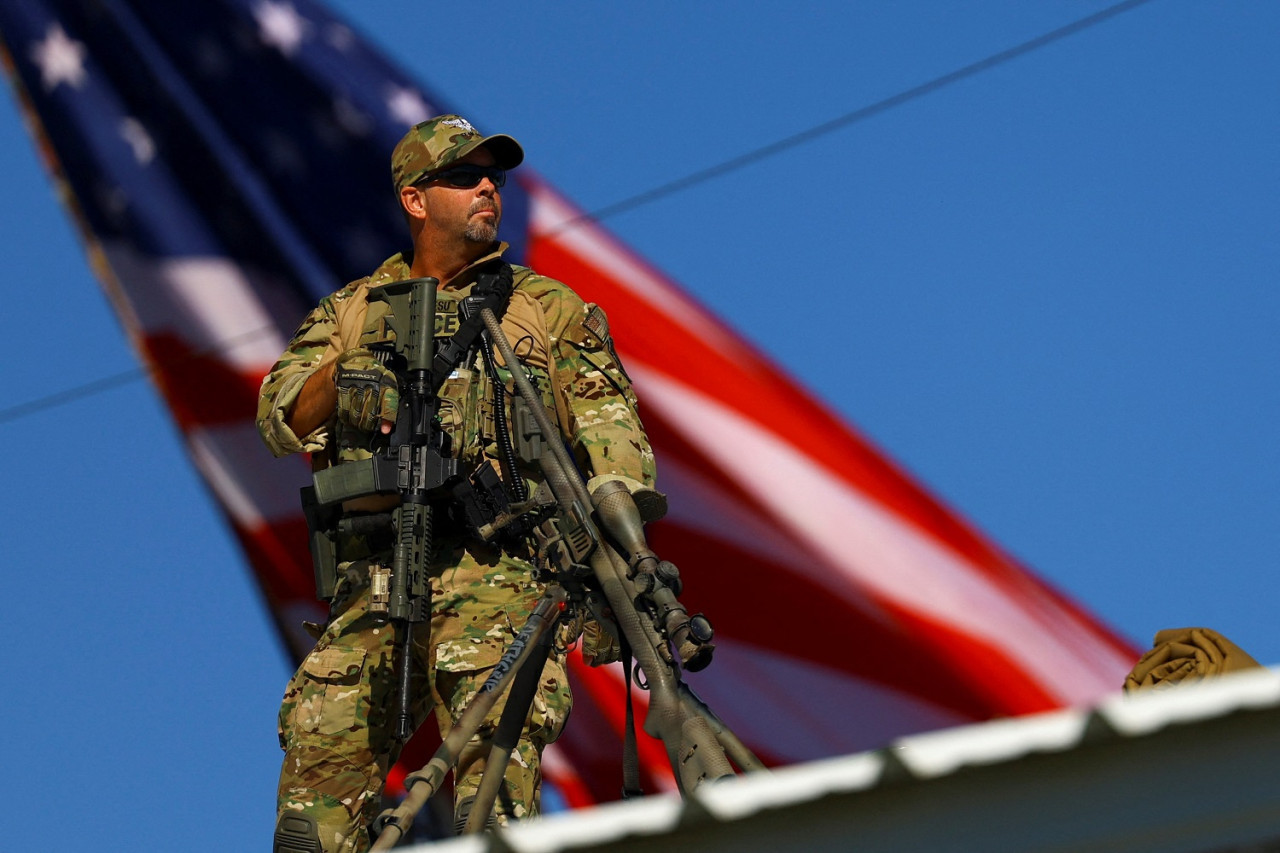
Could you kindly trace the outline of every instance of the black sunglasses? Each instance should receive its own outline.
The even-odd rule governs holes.
[[[505,184],[506,170],[496,166],[481,166],[470,164],[466,164],[439,171],[424,178],[422,183],[441,181],[453,188],[472,188],[478,185],[482,179],[487,178],[492,182],[495,187],[501,187]]]

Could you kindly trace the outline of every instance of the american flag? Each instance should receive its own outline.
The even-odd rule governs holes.
[[[388,153],[409,125],[434,114],[461,111],[405,74],[323,6],[305,0],[4,0],[0,14],[6,69],[30,119],[36,143],[87,248],[89,260],[184,436],[191,456],[235,531],[286,646],[299,657],[311,646],[299,623],[319,617],[297,488],[309,479],[305,459],[271,460],[252,425],[259,382],[314,302],[404,247],[405,229],[387,175]],[[690,684],[768,764],[788,763],[878,746],[897,736],[959,723],[1086,703],[1118,688],[1137,653],[1126,642],[1029,572],[928,493],[677,286],[579,211],[527,165],[505,187],[503,237],[514,246],[509,257],[559,279],[605,308],[638,392],[671,513],[649,531],[656,552],[682,567],[690,611],[706,611],[718,629],[716,661]],[[617,796],[623,682],[617,666],[593,670],[573,660],[577,702],[568,733],[547,751],[547,775],[573,804]],[[675,787],[660,746],[646,741],[641,750],[650,790]]]

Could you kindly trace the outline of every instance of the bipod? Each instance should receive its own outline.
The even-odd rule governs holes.
[[[447,774],[455,767],[462,752],[508,687],[510,691],[491,742],[479,788],[461,831],[468,834],[482,831],[487,825],[503,783],[506,770],[529,713],[569,595],[559,581],[552,580],[527,621],[476,695],[472,698],[429,762],[405,778],[406,797],[397,808],[384,811],[375,822],[373,851],[391,850],[400,842],[430,798],[438,792]],[[663,740],[683,796],[704,781],[733,773],[727,758],[741,771],[763,770],[764,766],[677,675],[669,687],[657,686],[644,729]],[[657,705],[666,721],[651,731],[650,723]],[[680,725],[674,730],[668,720],[677,719]],[[647,686],[652,694],[656,687],[652,682]]]
[[[405,836],[418,813],[439,789],[449,771],[455,766],[464,748],[518,672],[531,671],[535,692],[555,626],[563,611],[568,595],[560,585],[551,583],[521,630],[447,735],[426,766],[405,778],[406,797],[395,809],[382,812],[372,829],[379,835],[371,850],[390,850]],[[512,695],[501,719],[506,720],[510,708],[520,697]],[[525,713],[532,699],[532,692],[524,703]],[[499,781],[506,766],[504,761],[498,774]],[[490,767],[486,765],[486,779]]]
[[[493,736],[480,783],[463,827],[456,827],[463,834],[480,832],[487,825],[503,783],[510,760],[528,719],[555,636],[553,632],[547,632],[517,673]]]
[[[458,827],[462,834],[479,833],[488,825],[513,752],[522,733],[540,682],[543,667],[549,653],[554,635],[547,632],[535,651],[524,663],[517,674],[493,737],[480,784],[463,827]],[[743,771],[765,769],[759,761],[690,688],[680,680],[678,691],[686,713],[703,717],[732,762]],[[631,666],[629,658],[623,665]]]

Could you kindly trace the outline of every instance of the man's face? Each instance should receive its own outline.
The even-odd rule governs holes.
[[[429,180],[420,184],[427,217],[425,224],[447,240],[460,239],[479,246],[487,246],[496,240],[502,209],[499,188],[487,177],[483,177],[475,187],[463,188],[453,186],[442,180]],[[470,153],[453,164],[452,168],[463,165],[493,166],[495,162],[492,154],[484,147]]]

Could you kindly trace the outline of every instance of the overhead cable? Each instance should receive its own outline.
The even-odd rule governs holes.
[[[901,92],[745,153],[595,210],[571,218],[533,236],[548,237],[637,208],[738,170],[854,124],[876,116],[1093,27],[1153,0],[1125,0],[1098,12]],[[144,368],[135,368],[0,410],[0,425],[98,393],[128,384],[148,375]],[[261,334],[272,333],[274,329],[262,329]]]

